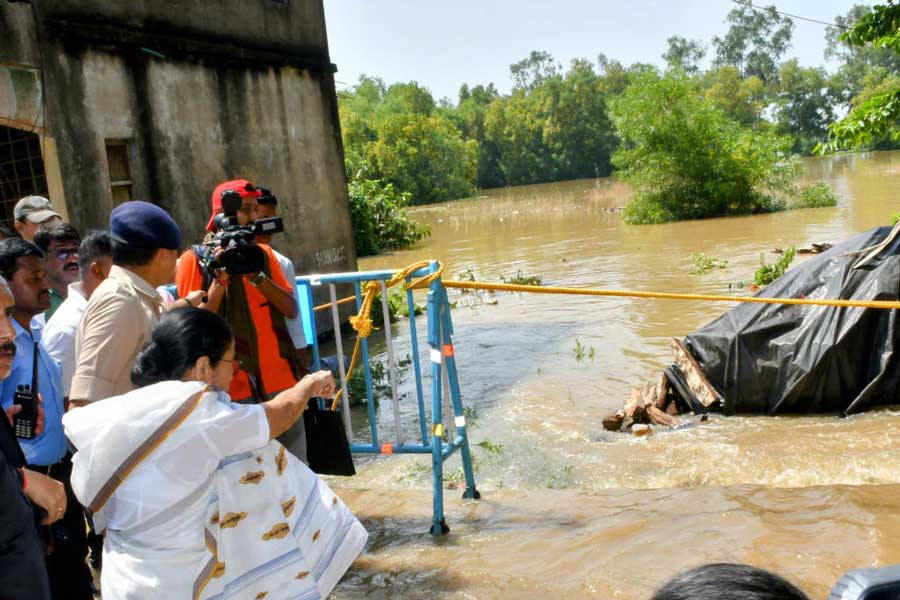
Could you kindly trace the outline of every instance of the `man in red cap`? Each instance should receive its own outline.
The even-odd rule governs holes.
[[[235,334],[236,358],[235,364],[236,374],[228,391],[235,401],[265,401],[274,394],[289,388],[296,383],[299,372],[295,351],[285,322],[285,318],[295,318],[298,313],[297,303],[290,291],[293,285],[287,281],[271,248],[264,244],[258,244],[266,255],[266,267],[261,273],[230,277],[224,268],[209,274],[198,258],[208,249],[203,246],[196,246],[183,253],[178,262],[176,280],[179,296],[184,297],[194,290],[207,290],[207,300],[199,305],[223,316],[231,325]],[[222,212],[222,195],[229,191],[238,192],[243,202],[236,215],[239,226],[246,226],[256,218],[257,200],[262,192],[245,178],[220,183],[215,189],[211,197],[212,213],[206,230],[213,232],[217,229],[216,216]]]

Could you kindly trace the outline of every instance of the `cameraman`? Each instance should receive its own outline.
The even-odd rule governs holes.
[[[255,221],[260,190],[247,180],[240,179],[220,183],[211,195],[212,215],[206,229],[213,233],[204,244],[192,247],[179,258],[176,279],[179,296],[184,297],[192,291],[206,290],[207,298],[200,306],[223,316],[231,324],[235,334],[236,359],[234,365],[236,372],[228,392],[235,401],[265,401],[275,394],[291,387],[298,381],[299,366],[285,320],[298,315],[297,303],[289,290],[293,288],[286,279],[271,248],[263,243],[257,246],[265,252],[265,266],[262,272],[232,277],[222,268],[211,273],[205,265],[222,255],[224,249],[218,243],[221,232],[216,217],[223,212],[222,201],[223,192],[235,191],[243,201],[236,214],[237,226],[246,227]]]

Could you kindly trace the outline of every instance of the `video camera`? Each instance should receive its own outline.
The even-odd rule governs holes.
[[[225,249],[217,258],[210,257],[205,263],[206,270],[215,278],[215,272],[224,268],[229,275],[244,275],[263,271],[267,260],[265,251],[254,243],[255,236],[259,234],[272,234],[284,231],[282,217],[275,217],[257,220],[245,226],[240,225],[236,216],[244,201],[237,191],[228,190],[222,193],[222,213],[216,216],[214,222],[218,231],[207,245],[214,252],[217,247]]]

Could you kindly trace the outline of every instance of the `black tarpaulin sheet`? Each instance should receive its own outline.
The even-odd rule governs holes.
[[[684,344],[696,359],[708,380],[723,395],[725,414],[753,413],[780,414],[839,413],[852,414],[879,405],[900,403],[900,326],[896,310],[745,303],[739,305],[686,338]],[[858,235],[792,268],[756,295],[764,297],[810,298],[868,300],[897,300],[900,293],[900,236],[889,243],[876,257],[860,267],[853,267],[861,255],[841,256],[846,253],[873,246],[887,239],[892,228],[879,227]]]

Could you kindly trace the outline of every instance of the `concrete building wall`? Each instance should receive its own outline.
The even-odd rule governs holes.
[[[36,30],[31,6],[27,4],[7,2],[0,3],[0,64],[15,66],[25,66],[36,68],[39,63]]]
[[[219,181],[243,176],[273,190],[278,197],[287,232],[273,244],[294,260],[300,273],[352,270],[357,268],[348,203],[332,66],[329,62],[322,0],[192,0],[127,2],[91,0],[33,0],[35,34],[22,34],[22,42],[0,46],[0,64],[8,53],[34,61],[34,38],[38,44],[43,78],[46,128],[56,150],[69,220],[84,229],[104,226],[113,205],[106,146],[109,141],[126,142],[133,184],[131,197],[154,201],[173,213],[191,242],[201,239],[209,213],[211,191]],[[18,4],[13,12],[4,6],[0,19],[27,28]]]

